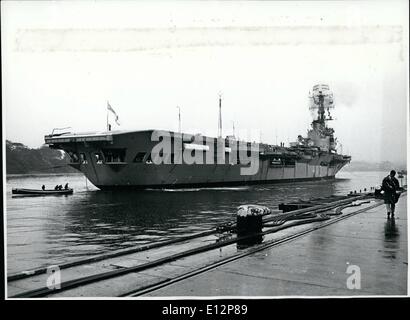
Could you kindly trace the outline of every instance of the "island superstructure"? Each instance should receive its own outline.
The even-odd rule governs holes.
[[[222,143],[225,147],[222,157],[213,163],[206,162],[189,164],[177,158],[173,146],[166,163],[156,164],[153,160],[153,151],[159,141],[153,141],[152,136],[157,130],[127,131],[112,131],[89,133],[66,133],[45,135],[45,142],[51,148],[64,150],[71,157],[70,165],[83,173],[94,185],[103,190],[112,189],[180,188],[226,186],[329,179],[334,178],[338,171],[351,160],[351,156],[338,154],[336,149],[337,143],[333,129],[327,126],[327,122],[332,120],[330,110],[334,108],[333,95],[327,85],[321,84],[314,86],[309,98],[310,102],[309,108],[316,114],[306,137],[299,135],[297,141],[290,143],[289,147],[260,143],[258,144],[236,140],[232,135],[222,138],[200,137],[217,145]],[[188,150],[193,153],[205,150],[205,146],[197,145],[198,136],[179,132],[168,132],[172,146],[180,145],[183,151]],[[254,174],[248,175],[241,174],[241,169],[249,165],[240,161],[238,157],[231,157],[233,152],[238,152],[242,149],[257,150],[258,169]],[[220,157],[215,148],[214,160]]]

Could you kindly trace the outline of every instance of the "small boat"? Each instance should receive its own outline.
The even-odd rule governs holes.
[[[12,190],[12,194],[25,195],[66,195],[71,194],[73,193],[73,189],[69,188],[70,189],[54,190],[55,189],[51,190],[33,189],[15,188],[14,188]]]

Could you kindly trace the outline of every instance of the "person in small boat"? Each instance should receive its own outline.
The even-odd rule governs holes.
[[[59,185],[58,190],[62,191],[61,190],[63,189],[62,185]]]
[[[69,183],[66,183],[64,189],[67,190],[69,189],[68,184]]]
[[[45,188],[45,185],[42,185],[42,189],[44,192]]]
[[[54,189],[54,190],[58,190],[59,188],[59,186],[57,184]]]

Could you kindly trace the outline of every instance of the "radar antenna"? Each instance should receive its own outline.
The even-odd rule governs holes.
[[[322,123],[325,123],[325,121],[333,120],[333,119],[329,110],[334,108],[333,99],[333,93],[329,89],[329,85],[320,84],[322,85],[315,85],[312,92],[309,96],[310,105],[309,106],[309,110],[313,111],[317,111],[317,118],[315,121]],[[327,116],[325,113],[327,110]]]

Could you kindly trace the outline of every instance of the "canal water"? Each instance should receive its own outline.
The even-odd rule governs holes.
[[[209,229],[225,222],[234,221],[233,215],[240,204],[259,204],[275,209],[280,202],[333,195],[344,195],[353,190],[357,190],[379,185],[386,172],[342,172],[338,174],[337,179],[329,181],[265,185],[244,187],[154,190],[136,191],[100,191],[89,182],[82,174],[46,175],[19,175],[7,176],[6,184],[7,272],[15,272],[37,267],[50,265],[124,248],[173,238]],[[16,187],[39,188],[44,184],[48,188],[52,188],[57,184],[65,185],[66,181],[74,190],[74,195],[60,196],[12,197],[11,190]]]

